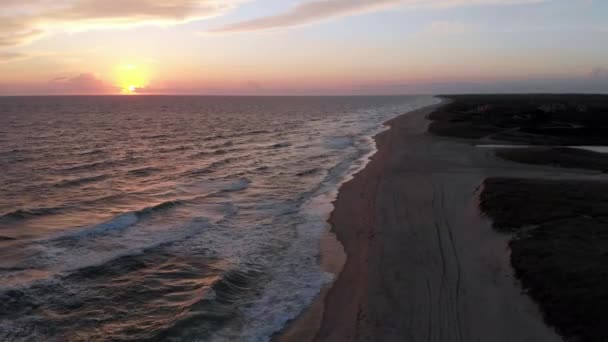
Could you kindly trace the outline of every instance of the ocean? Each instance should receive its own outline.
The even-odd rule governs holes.
[[[202,341],[266,341],[300,313],[335,275],[324,272],[318,264],[319,242],[328,229],[327,220],[340,185],[364,166],[375,149],[372,137],[383,129],[382,123],[398,115],[439,101],[431,96],[342,97],[304,97],[86,96],[78,97],[0,97],[0,341],[118,341],[143,340]]]

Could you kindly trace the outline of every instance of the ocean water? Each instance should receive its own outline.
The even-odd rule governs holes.
[[[382,129],[384,120],[439,101],[431,97],[229,97],[125,96],[119,97],[0,97],[0,341],[50,341],[163,340],[186,341],[265,341],[296,317],[334,275],[326,273],[318,266],[319,242],[327,227],[326,221],[339,185],[363,166],[375,147],[371,137]]]

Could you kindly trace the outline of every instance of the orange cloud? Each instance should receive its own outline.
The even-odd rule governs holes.
[[[57,77],[47,81],[21,82],[0,82],[0,95],[99,95],[120,94],[120,89],[104,81],[92,73],[82,73],[77,75]]]
[[[245,0],[86,0],[67,0],[61,1],[39,0],[1,0],[0,5],[0,46],[12,46],[27,43],[54,30],[77,31],[86,30],[92,28],[127,27],[146,25],[168,25],[203,19],[223,14]]]
[[[49,82],[49,91],[52,93],[85,95],[90,94],[113,94],[118,93],[119,89],[106,83],[95,75],[91,73],[84,73],[71,77],[60,77],[53,79]]]
[[[18,52],[0,52],[0,63],[13,61],[25,59],[29,57],[28,55]]]
[[[31,25],[26,18],[20,18],[18,17],[14,18],[0,17],[0,47],[18,45],[30,42],[34,39],[41,37],[44,33],[43,31]]]

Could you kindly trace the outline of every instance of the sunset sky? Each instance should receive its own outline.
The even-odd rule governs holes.
[[[302,94],[378,94],[486,92],[608,92],[608,1],[598,0],[273,0],[0,0],[0,95],[57,94]]]

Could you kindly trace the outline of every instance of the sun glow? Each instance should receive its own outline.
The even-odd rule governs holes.
[[[121,94],[131,94],[129,95],[137,94],[139,90],[144,88],[148,85],[149,79],[149,72],[143,67],[139,65],[129,64],[118,66],[115,71],[115,80],[116,84],[121,90]]]

